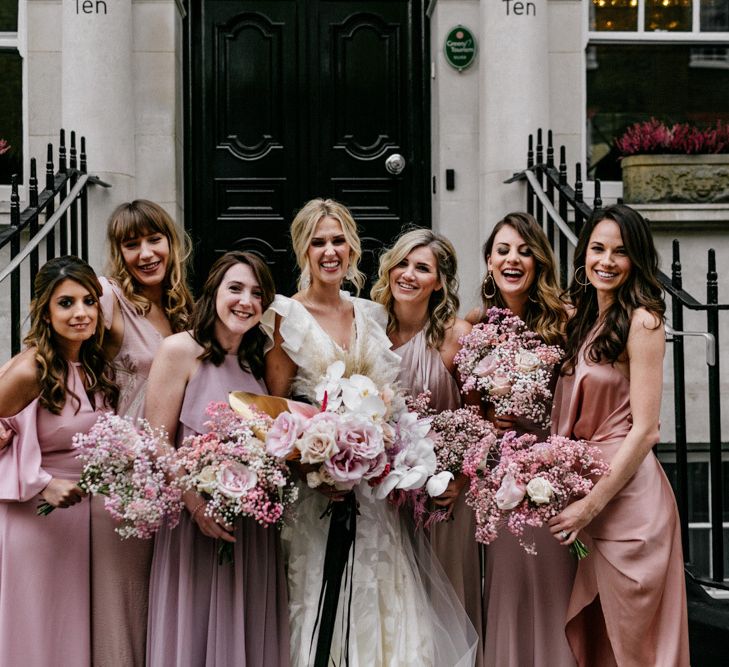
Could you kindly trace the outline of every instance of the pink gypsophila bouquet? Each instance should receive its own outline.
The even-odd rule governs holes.
[[[426,487],[427,495],[421,488],[411,493],[411,499],[416,524],[429,528],[432,524],[448,519],[448,513],[445,509],[428,510],[428,496],[436,497],[444,493],[450,481],[463,472],[463,463],[467,452],[475,446],[488,453],[497,441],[496,433],[491,423],[481,418],[475,405],[453,410],[446,410],[438,413],[430,407],[431,395],[428,391],[408,401],[408,407],[421,417],[429,417],[431,429],[429,436],[433,441],[436,455],[436,472],[428,481]]]
[[[315,394],[322,410],[309,418],[286,411],[278,415],[267,435],[267,449],[273,456],[299,461],[315,468],[307,474],[307,484],[311,489],[326,483],[340,490],[350,490],[363,482],[375,488],[375,495],[383,499],[392,489],[421,488],[435,471],[435,456],[432,442],[427,436],[430,429],[429,422],[408,411],[403,396],[390,384],[378,387],[370,377],[360,374],[344,377],[345,363],[337,360],[329,366],[315,389]]]
[[[536,554],[535,546],[522,540],[526,526],[539,528],[562,511],[570,501],[586,495],[592,489],[594,477],[605,474],[609,468],[602,459],[598,448],[560,436],[551,436],[544,442],[537,442],[536,436],[530,434],[519,436],[511,430],[502,437],[496,452],[478,444],[467,452],[464,462],[464,471],[472,480],[465,500],[474,510],[476,521],[476,540],[486,545],[496,539],[500,527],[504,526],[519,539],[521,545],[528,553]],[[588,554],[585,545],[578,540],[569,547],[578,560]]]
[[[151,538],[166,522],[171,528],[177,525],[181,508],[181,492],[167,481],[171,478],[172,462],[170,457],[162,454],[165,437],[164,431],[153,429],[145,419],[138,420],[136,426],[132,420],[109,412],[100,416],[88,433],[74,435],[73,444],[79,450],[78,457],[85,463],[78,486],[88,493],[106,496],[104,507],[118,523],[114,530],[123,538],[134,537],[144,539]],[[47,514],[54,508],[46,503],[39,507],[39,514]]]
[[[544,344],[536,333],[529,331],[523,321],[508,310],[494,307],[487,310],[485,322],[475,325],[471,331],[460,339],[461,348],[455,358],[462,384],[463,393],[477,389],[494,405],[496,416],[509,415],[526,418],[544,427],[549,426],[552,394],[550,386],[555,366],[563,356],[561,348]]]
[[[211,418],[204,425],[210,430],[205,434],[186,437],[176,452],[175,461],[184,472],[178,479],[177,484],[182,491],[196,490],[208,500],[204,511],[207,516],[219,517],[231,525],[240,517],[249,517],[265,527],[282,523],[297,497],[298,491],[285,464],[267,453],[265,443],[258,436],[270,427],[272,420],[268,416],[258,413],[252,418],[243,417],[224,402],[209,403],[206,413]],[[232,543],[221,541],[219,545],[219,562],[233,561]]]

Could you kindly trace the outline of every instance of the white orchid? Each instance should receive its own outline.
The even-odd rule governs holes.
[[[454,479],[454,475],[448,471],[442,471],[432,476],[428,481],[426,485],[426,490],[431,497],[437,497],[443,494],[446,490],[450,481]]]
[[[344,361],[338,360],[329,365],[325,373],[320,381],[315,388],[315,396],[318,403],[322,404],[326,395],[327,398],[327,411],[337,411],[342,404],[342,394],[343,376],[345,369]]]
[[[375,383],[369,377],[359,374],[354,374],[349,378],[342,380],[342,398],[345,406],[351,411],[355,413],[361,414],[374,421],[380,420],[386,414],[386,406]]]

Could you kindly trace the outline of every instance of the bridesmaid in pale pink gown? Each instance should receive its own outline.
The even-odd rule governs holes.
[[[99,278],[103,288],[101,304],[108,332],[103,347],[114,364],[121,394],[117,413],[135,418],[142,417],[147,380],[154,356],[165,337],[188,328],[192,299],[186,283],[186,259],[189,253],[185,233],[180,234],[171,218],[159,205],[147,200],[136,200],[118,206],[109,219],[107,237],[110,256],[108,278]],[[91,501],[93,518],[94,562],[92,567],[93,589],[93,664],[104,665],[122,664],[126,667],[143,667],[145,658],[149,575],[153,548],[153,540],[121,539],[114,530],[115,524],[104,508],[104,498],[95,496]]]
[[[29,347],[9,362],[0,379],[0,410],[2,427],[14,435],[8,446],[0,452],[0,665],[72,665],[80,667],[91,666],[91,591],[90,570],[93,546],[90,537],[90,504],[77,485],[82,468],[72,444],[74,434],[89,430],[103,410],[113,409],[120,392],[113,382],[100,343],[103,324],[97,303],[102,289],[91,267],[78,258],[67,256],[48,261],[35,277],[35,298],[30,309],[31,328],[24,342]],[[37,516],[36,509],[42,501],[57,508],[46,516]]]
[[[528,554],[508,530],[501,530],[498,537],[484,549],[484,665],[491,667],[568,667],[576,664],[564,633],[564,622],[576,565],[568,550],[555,542],[546,526],[540,529],[531,529],[527,538],[535,544],[537,556]],[[484,246],[484,255],[488,270],[482,286],[483,306],[468,313],[467,319],[474,324],[481,320],[487,308],[494,307],[508,308],[517,315],[548,344],[562,344],[566,310],[559,296],[554,257],[545,234],[532,215],[516,212],[509,214],[496,224]],[[544,439],[549,433],[530,421],[505,417],[495,418],[490,404],[487,410],[499,431],[515,430],[519,433],[531,433]]]
[[[564,544],[571,544],[579,534],[592,552],[580,562],[570,602],[566,627],[568,640],[581,666],[635,665],[685,666],[689,664],[686,596],[679,519],[673,492],[652,448],[658,441],[665,333],[663,323],[665,307],[657,276],[658,258],[647,222],[628,206],[617,205],[596,212],[583,229],[574,256],[575,275],[568,291],[575,312],[567,325],[567,357],[556,393],[553,430],[561,435],[585,439],[600,449],[611,466],[610,473],[600,478],[587,496],[573,503],[549,523],[552,533]]]
[[[457,317],[459,304],[456,254],[452,244],[446,239],[426,229],[414,229],[402,235],[380,259],[379,276],[372,290],[372,298],[383,305],[388,313],[388,335],[393,344],[393,349],[402,359],[398,383],[413,397],[427,390],[431,392],[431,407],[438,411],[461,408],[461,394],[455,378],[454,358],[459,348],[459,338],[470,331],[472,325]],[[448,490],[434,502],[448,510],[451,520],[434,524],[430,530],[431,545],[475,628],[482,629],[481,569],[478,546],[474,539],[475,527],[473,512],[465,505],[465,495],[461,493],[466,481],[465,475],[450,482]],[[482,648],[478,647],[476,664],[480,665]]]
[[[179,526],[173,530],[163,528],[157,535],[152,566],[147,644],[147,660],[150,667],[246,667],[287,667],[289,663],[289,636],[286,582],[277,530],[260,526],[252,519],[242,519],[233,527],[205,514],[206,502],[198,492],[190,491],[184,495],[185,508]],[[172,441],[179,445],[187,435],[205,433],[206,409],[210,402],[226,402],[229,392],[239,390],[267,394],[263,378],[263,334],[257,327],[264,309],[272,302],[275,291],[271,275],[262,259],[252,253],[228,252],[214,263],[194,312],[191,331],[172,335],[163,342],[151,370],[145,410],[151,424],[165,427]],[[234,563],[218,565],[217,539],[234,543]]]

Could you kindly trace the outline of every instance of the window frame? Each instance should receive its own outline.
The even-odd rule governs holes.
[[[26,6],[27,0],[18,0],[18,23],[16,32],[0,32],[0,49],[4,51],[14,50],[19,54],[21,61],[22,115],[23,130],[22,134],[23,180],[19,185],[19,191],[21,202],[25,201],[26,187],[26,181],[29,175],[30,158],[28,153],[29,149],[29,132],[28,123],[29,119],[28,98],[27,38],[27,17]],[[11,188],[10,184],[0,184],[0,213],[4,213],[9,207]]]
[[[581,160],[585,175],[587,172],[587,151],[589,139],[587,128],[587,48],[592,45],[615,44],[673,44],[696,45],[725,42],[729,47],[729,31],[715,32],[700,31],[700,0],[694,0],[692,7],[692,30],[679,32],[657,31],[644,31],[645,0],[638,0],[637,31],[600,31],[590,30],[590,11],[593,0],[587,0],[583,5],[582,21],[583,25],[584,45],[582,55],[582,93],[583,103],[581,124],[583,128],[581,146],[582,155]],[[622,181],[601,181],[603,199],[623,197]],[[591,196],[594,191],[594,179],[590,179],[586,176],[584,182],[585,194]]]

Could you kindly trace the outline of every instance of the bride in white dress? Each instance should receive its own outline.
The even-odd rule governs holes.
[[[355,488],[358,510],[353,558],[341,586],[328,664],[352,667],[468,667],[475,660],[476,634],[447,580],[419,536],[414,540],[396,509],[389,502],[375,499],[365,484]],[[266,357],[266,383],[272,394],[287,397],[291,395],[314,401],[314,388],[331,362],[342,359],[350,370],[371,376],[378,384],[397,380],[400,358],[392,351],[385,330],[387,316],[381,305],[351,296],[339,289],[346,278],[359,289],[365,281],[356,266],[362,252],[356,226],[347,208],[331,200],[316,199],[307,203],[297,215],[291,226],[292,243],[301,272],[299,291],[292,299],[278,295],[260,323],[274,343]],[[328,503],[341,501],[346,494],[324,485],[313,491],[302,485],[296,523],[284,530],[283,539],[287,550],[292,660],[293,666],[308,667],[314,663],[324,559],[330,520],[325,514]]]

